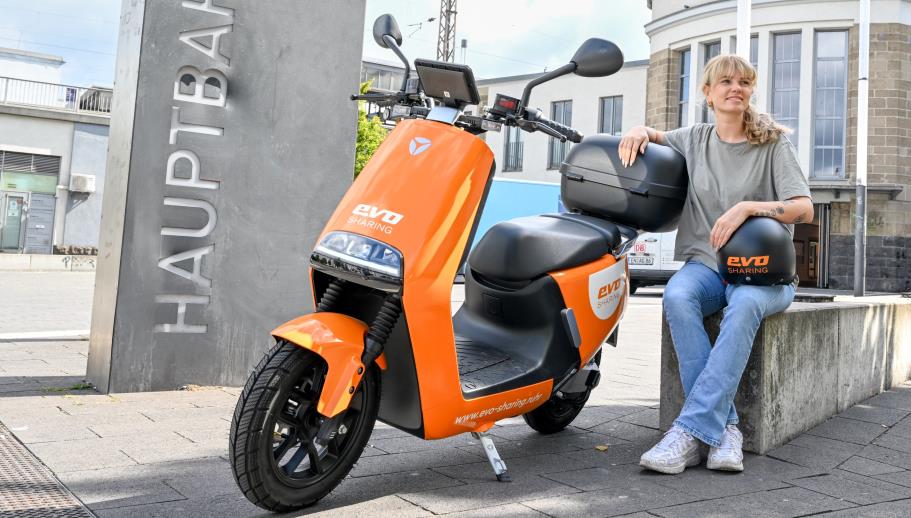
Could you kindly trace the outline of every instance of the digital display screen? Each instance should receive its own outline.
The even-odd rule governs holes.
[[[478,104],[480,99],[471,69],[464,65],[453,63],[416,59],[415,67],[426,95],[440,101],[446,106],[462,107],[466,105]]]
[[[515,115],[519,106],[519,99],[501,94],[497,94],[493,105],[489,111],[502,116],[511,115]]]

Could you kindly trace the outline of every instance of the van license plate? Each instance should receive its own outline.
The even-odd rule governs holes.
[[[653,265],[654,261],[654,257],[642,257],[630,256],[628,258],[629,264],[636,265]]]

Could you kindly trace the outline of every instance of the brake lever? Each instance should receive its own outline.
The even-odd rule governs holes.
[[[550,136],[560,140],[561,143],[566,141],[567,137],[561,133],[548,126],[541,123],[534,121],[529,122],[534,128],[536,130],[542,131]]]

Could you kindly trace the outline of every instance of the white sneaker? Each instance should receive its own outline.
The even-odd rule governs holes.
[[[714,447],[710,448],[706,467],[713,470],[734,471],[740,472],[743,471],[743,454],[742,449],[743,437],[736,425],[731,424],[726,426],[721,441],[720,447],[716,448]]]
[[[665,434],[661,441],[641,456],[639,465],[652,470],[668,474],[678,474],[684,471],[687,467],[694,466],[700,463],[701,459],[699,448],[699,441],[679,427],[675,425]]]

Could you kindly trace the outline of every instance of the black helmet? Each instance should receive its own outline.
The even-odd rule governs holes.
[[[785,226],[774,219],[767,217],[750,217],[733,234],[728,241],[717,253],[719,272],[726,281],[731,284],[769,285],[790,284],[796,277],[796,263],[795,252],[791,234]]]

